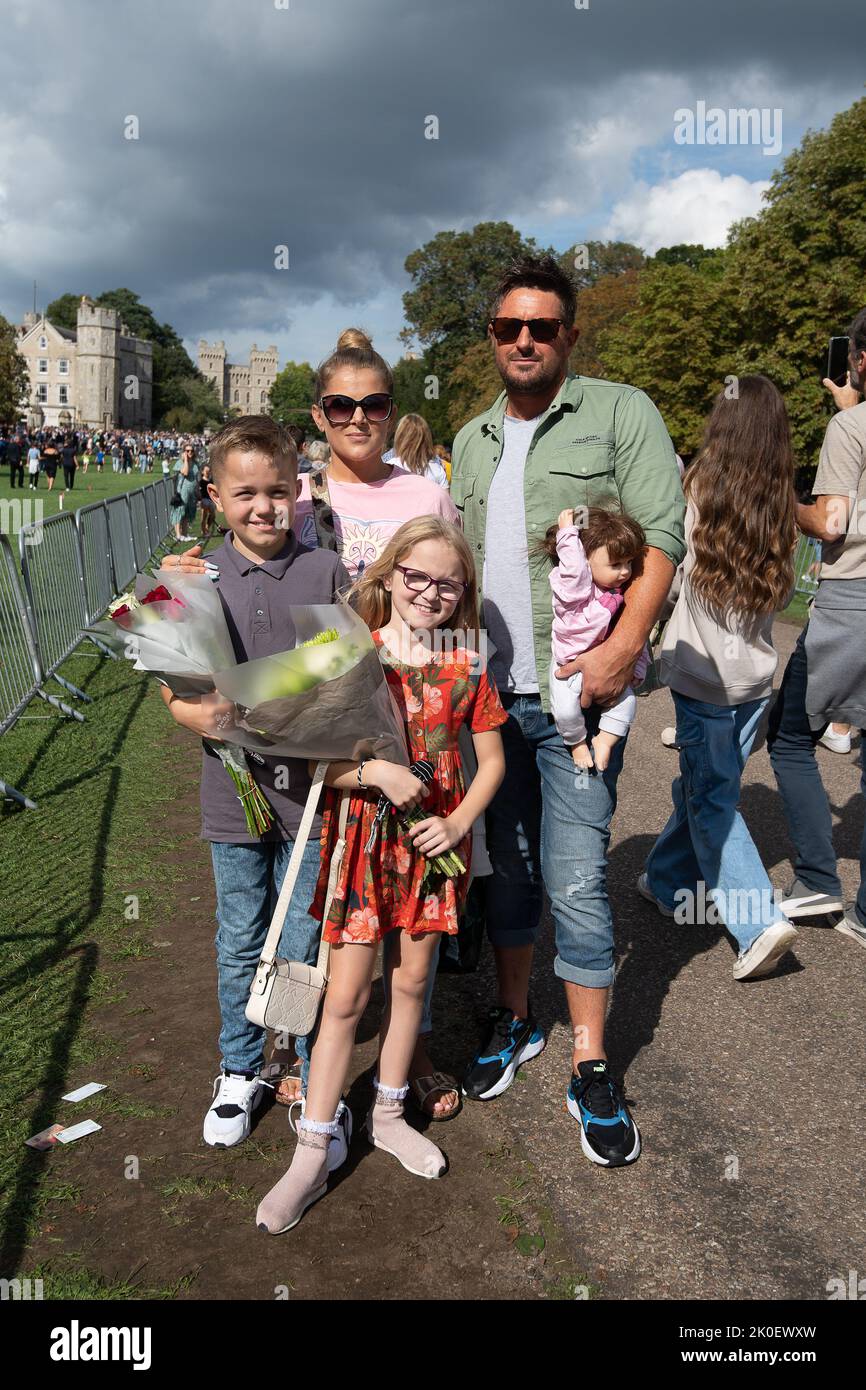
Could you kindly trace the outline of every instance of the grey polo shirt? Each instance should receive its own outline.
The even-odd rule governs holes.
[[[336,552],[301,545],[291,530],[279,557],[265,562],[253,562],[236,551],[229,531],[224,544],[207,556],[219,569],[218,589],[236,657],[239,663],[286,651],[295,646],[295,630],[289,610],[292,605],[329,604],[335,601],[337,592],[348,584],[348,576]],[[267,758],[263,765],[250,758],[251,770],[274,813],[274,824],[260,839],[272,842],[295,837],[311,782],[305,759]],[[248,834],[243,810],[231,779],[216,754],[203,744],[201,792],[203,840],[225,843],[254,844],[261,840]],[[279,768],[286,769],[280,776],[281,787],[275,785]],[[311,834],[320,832],[318,816]]]

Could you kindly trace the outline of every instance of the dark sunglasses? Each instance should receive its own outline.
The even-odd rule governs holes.
[[[425,591],[432,585],[436,587],[439,598],[446,602],[458,601],[468,587],[467,582],[448,579],[437,581],[425,573],[397,564],[394,568],[401,573],[405,587],[414,593],[421,593]]]
[[[508,317],[498,317],[490,320],[490,327],[498,343],[504,344],[517,342],[524,326],[528,328],[530,335],[536,342],[549,343],[555,339],[564,321],[557,318],[535,318],[527,320]]]
[[[393,397],[386,393],[373,393],[359,400],[340,394],[323,395],[319,403],[327,421],[333,425],[347,424],[353,417],[357,408],[361,408],[367,421],[371,423],[383,423],[390,418],[393,408]]]

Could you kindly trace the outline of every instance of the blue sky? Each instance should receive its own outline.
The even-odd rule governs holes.
[[[593,237],[623,237],[649,249],[683,240],[722,244],[731,220],[757,212],[768,178],[809,127],[820,128],[863,94],[862,65],[847,22],[831,25],[814,0],[654,0],[593,0],[584,12],[566,0],[362,0],[291,0],[287,10],[267,0],[52,0],[2,0],[4,41],[0,57],[0,312],[16,322],[30,305],[35,277],[40,308],[57,295],[128,286],[181,333],[194,356],[198,338],[225,339],[234,360],[244,360],[251,342],[277,344],[282,359],[319,361],[349,322],[366,327],[385,356],[399,356],[406,255],[439,230],[504,218],[542,242],[562,247]],[[674,143],[674,113],[701,101],[713,106],[782,108],[784,147],[777,159],[749,146],[685,146]],[[439,140],[424,140],[424,122],[431,113],[440,119]],[[274,246],[289,246],[289,270],[274,269]],[[139,121],[138,140],[123,138],[128,116]]]

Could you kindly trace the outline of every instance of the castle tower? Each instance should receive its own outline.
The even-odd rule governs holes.
[[[219,397],[224,406],[228,404],[227,395],[227,365],[225,344],[222,340],[212,345],[208,344],[206,340],[199,340],[198,349],[198,366],[203,376],[212,381]]]
[[[251,413],[269,413],[270,408],[269,393],[278,372],[278,349],[272,344],[266,349],[258,349],[256,344],[252,344],[250,355],[250,392],[251,400],[249,408]]]
[[[91,427],[110,428],[119,418],[119,317],[115,310],[95,305],[87,296],[82,296],[77,313],[77,385],[80,419]]]

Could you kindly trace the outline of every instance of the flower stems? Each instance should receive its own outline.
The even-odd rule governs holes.
[[[229,765],[227,769],[234,783],[245,814],[248,834],[260,837],[274,823],[271,809],[260,789],[249,772],[245,773],[239,772]]]

